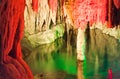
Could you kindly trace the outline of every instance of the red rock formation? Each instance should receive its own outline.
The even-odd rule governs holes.
[[[23,35],[24,25],[24,14],[25,0],[1,0],[0,3],[0,79],[33,79],[33,76],[29,68],[22,58],[22,55],[20,43],[21,40]]]
[[[39,8],[38,0],[32,0],[32,7],[35,12],[38,12],[38,6]]]
[[[112,7],[113,3],[113,0],[108,0],[108,26],[106,27],[111,28],[113,24],[113,15],[112,17],[113,14],[113,10],[112,9],[113,5]]]
[[[58,6],[57,2],[59,1],[55,0],[48,0],[49,2],[48,1],[49,6],[53,13],[55,10],[57,13],[57,4]]]
[[[120,13],[120,9],[119,11],[120,5],[120,0],[101,0],[103,1],[99,0],[74,0],[73,4],[75,4],[71,6],[73,6],[73,15],[74,19],[73,17],[75,27],[82,27],[80,28],[84,29],[84,25],[89,21],[91,25],[92,24],[96,22],[100,22],[105,23],[105,21],[108,21],[108,23],[107,27],[110,28],[111,28],[116,25],[120,24],[120,19],[119,21]],[[115,8],[114,6],[115,4]]]
[[[116,7],[118,10],[120,7],[120,0],[113,0]]]
[[[108,0],[108,28],[110,28],[114,26],[116,26],[120,24],[120,18],[119,20],[120,16],[120,0]]]
[[[104,23],[106,21],[107,13],[107,0],[75,0],[74,2],[73,11],[73,15],[74,19],[73,17],[75,27],[82,27],[80,28],[84,29],[84,25],[89,21],[91,25],[92,24],[95,22],[100,22]]]
[[[57,11],[58,1],[59,0],[48,0],[48,4],[50,9],[51,17],[54,24],[56,24]]]

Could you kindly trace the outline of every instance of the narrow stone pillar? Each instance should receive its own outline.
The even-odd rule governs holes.
[[[78,28],[77,41],[77,59],[81,61],[85,60],[85,54],[84,56],[85,50],[85,43],[86,45],[85,36],[85,31],[80,28]]]

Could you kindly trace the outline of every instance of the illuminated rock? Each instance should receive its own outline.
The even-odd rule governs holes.
[[[77,39],[77,59],[81,61],[85,60],[85,54],[84,56],[86,45],[85,47],[86,43],[85,34],[83,30],[82,31],[80,27],[78,30]]]
[[[40,32],[36,34],[28,36],[27,39],[28,40],[30,45],[34,48],[42,44],[45,44],[50,43],[54,41],[56,40],[54,39],[57,39],[63,36],[64,34],[65,28],[64,30],[64,25],[62,24],[58,24],[60,25],[57,25],[53,28],[43,32]]]
[[[120,7],[120,0],[113,0],[116,7],[118,10]]]
[[[88,22],[90,22],[90,26],[91,25],[95,22],[100,22],[105,23],[107,15],[107,0],[101,0],[103,1],[97,0],[74,0],[76,1],[72,4],[74,4],[73,11],[73,15],[74,19],[73,17],[75,27],[81,27],[81,29],[84,29],[84,25]]]
[[[0,28],[0,79],[33,79],[33,76],[28,66],[24,61],[22,58],[22,55],[20,43],[21,40],[23,35],[24,25],[24,14],[25,0],[16,0],[18,1],[12,0],[2,0],[0,3],[0,25],[1,23]]]
[[[56,24],[56,18],[57,12],[58,0],[48,0],[49,2],[50,12],[51,18],[54,24]]]
[[[32,0],[32,7],[35,12],[38,12],[39,2],[38,0]]]
[[[57,17],[60,17],[56,14],[58,14],[58,3],[61,3],[57,1],[59,0],[40,0],[36,1],[38,2],[38,10],[36,13],[36,8],[34,12],[34,8],[32,11],[32,7],[33,8],[36,6],[34,5],[35,3],[32,3],[33,5],[32,4],[31,6],[31,0],[26,0],[25,13],[24,11],[25,27],[25,36],[26,38],[30,43],[34,47],[38,46],[38,45],[52,42],[56,39],[62,36],[63,36],[64,31],[63,26],[65,24],[60,23],[62,24],[57,24]],[[56,30],[55,29],[53,30],[52,28],[59,28],[59,31]],[[56,31],[59,32],[57,33],[61,35],[56,36]],[[32,1],[34,2],[34,0],[32,0]],[[46,34],[48,35],[45,35]]]
[[[25,26],[25,35],[30,35],[38,33],[42,31],[45,31],[51,28],[52,27],[51,24],[54,23],[52,24],[56,25],[57,13],[58,1],[56,0],[32,0],[32,3],[31,0],[26,0],[25,13],[24,12]],[[33,11],[32,9],[33,7]]]

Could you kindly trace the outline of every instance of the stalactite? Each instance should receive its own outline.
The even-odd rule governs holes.
[[[38,9],[39,5],[38,0],[32,0],[32,7],[35,12],[38,12]]]
[[[49,29],[50,24],[50,20],[51,20],[49,12],[50,10],[49,9],[48,0],[41,0],[40,3],[39,7],[40,5],[39,9],[39,13],[38,16],[39,14],[39,19],[40,27],[42,30],[46,30]]]
[[[116,7],[118,10],[120,7],[120,0],[113,0]]]
[[[25,0],[5,0],[0,3],[0,25],[1,23],[0,28],[0,54],[1,52],[0,57],[0,79],[33,79],[33,76],[29,68],[22,58],[22,55],[20,43],[21,40],[23,35],[24,25],[24,14]]]
[[[58,1],[56,0],[49,0],[48,4],[49,2],[50,12],[50,13],[53,23],[56,24],[56,20],[57,12]]]
[[[76,1],[72,4],[74,4],[73,9],[73,18],[75,27],[81,27],[81,29],[84,29],[85,23],[86,25],[88,21],[91,25],[94,23],[98,21],[104,23],[105,23],[107,15],[107,0],[101,0],[103,1],[95,0],[74,0]]]
[[[114,26],[118,27],[116,26],[120,25],[120,0],[113,0],[113,4],[114,2],[112,9],[112,14],[113,18],[112,16],[113,26]]]
[[[113,4],[112,0],[108,0],[108,23],[107,27],[110,28],[112,27],[113,23],[112,22],[113,18],[112,14],[113,10],[112,8],[113,6],[112,2]]]
[[[120,0],[108,0],[108,26],[106,27],[111,28],[118,25],[120,23],[119,18],[120,14],[119,13],[120,4]]]
[[[57,17],[57,23],[65,22],[64,21],[63,14],[64,16],[63,12],[64,13],[63,7],[65,0],[58,0],[58,4]]]

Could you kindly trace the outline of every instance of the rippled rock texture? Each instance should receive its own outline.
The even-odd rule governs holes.
[[[24,12],[25,4],[25,0],[16,0],[18,1],[12,0],[1,0],[0,3],[0,79],[33,79],[33,76],[28,66],[22,58],[22,54],[21,49],[20,42],[22,38],[24,29]]]

